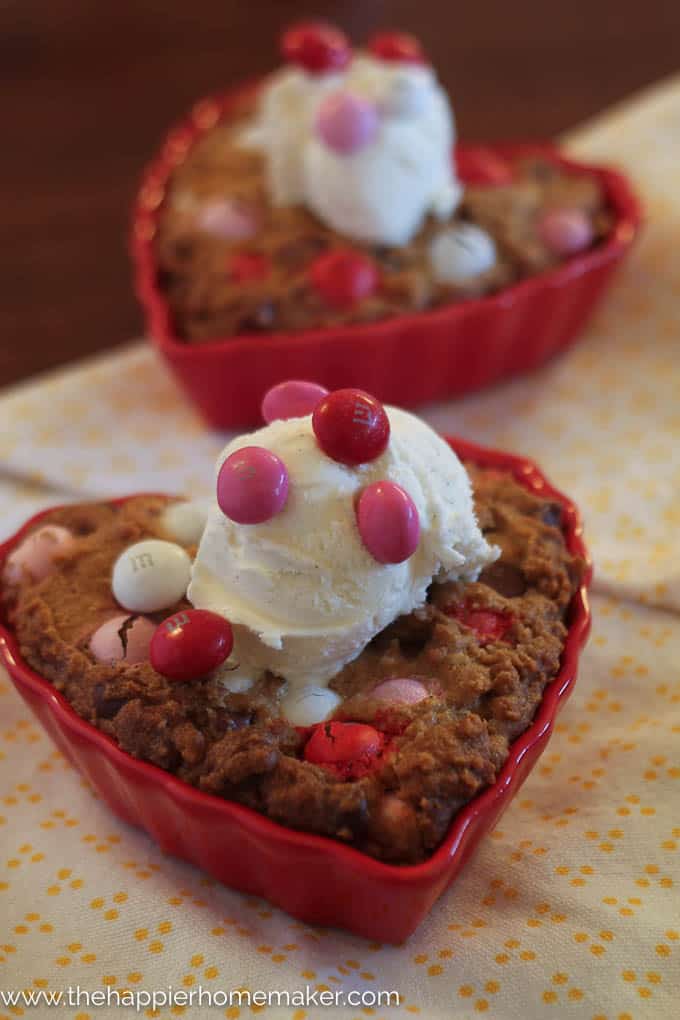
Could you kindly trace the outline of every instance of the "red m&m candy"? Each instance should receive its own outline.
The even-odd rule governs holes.
[[[158,673],[172,680],[185,681],[203,676],[219,666],[229,657],[233,647],[233,634],[230,622],[220,615],[207,610],[188,609],[178,613],[162,622],[155,631],[149,648],[151,665]]]
[[[232,280],[238,283],[245,283],[265,278],[269,273],[270,265],[266,256],[252,252],[239,252],[232,256],[229,262],[228,271]]]
[[[389,441],[390,429],[389,419],[383,406],[377,399],[361,390],[348,388],[332,392],[319,403],[313,412],[312,421],[313,429],[320,447],[333,460],[352,466],[371,461],[384,452]]]
[[[339,249],[318,256],[309,266],[309,276],[312,284],[328,305],[339,310],[348,309],[370,296],[377,290],[380,280],[378,270],[374,262],[367,256],[351,249]]]
[[[293,26],[286,30],[282,36],[281,48],[285,61],[299,66],[309,73],[314,75],[344,70],[351,58],[351,49],[349,41],[343,32],[333,26],[321,21],[306,21]]]
[[[480,146],[468,146],[456,150],[456,163],[458,174],[464,184],[482,186],[498,186],[512,183],[513,175],[510,165],[500,156],[491,149]]]
[[[302,417],[312,413],[319,401],[328,395],[328,389],[316,383],[300,380],[289,380],[278,384],[269,389],[263,399],[261,409],[263,419],[268,424],[276,420],[285,420],[296,417]]]
[[[262,447],[251,446],[235,451],[225,460],[220,469],[217,482],[217,501],[223,513],[238,524],[257,524],[269,520],[283,509],[288,498],[289,478],[285,465],[274,453]]]
[[[372,726],[360,723],[332,721],[327,723],[317,724],[304,749],[304,756],[307,761],[323,766],[345,779],[357,779],[371,771],[375,766],[385,747],[386,736]]]
[[[510,629],[512,622],[511,618],[508,614],[494,610],[476,609],[470,607],[466,604],[456,604],[445,609],[447,614],[454,617],[462,624],[475,632],[481,643],[485,643],[502,640]]]
[[[386,31],[378,33],[372,37],[368,44],[368,50],[374,56],[387,62],[397,62],[415,64],[421,64],[426,63],[425,55],[419,40],[414,36],[408,33],[393,31]]]
[[[374,559],[383,564],[394,564],[403,562],[413,554],[418,544],[420,528],[417,508],[408,493],[397,484],[387,481],[379,481],[364,489],[358,501],[356,513],[358,528],[363,544]]]

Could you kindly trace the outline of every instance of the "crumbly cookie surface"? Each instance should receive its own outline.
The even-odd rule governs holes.
[[[170,682],[148,664],[96,663],[88,647],[90,636],[105,621],[120,612],[110,589],[111,568],[121,550],[144,537],[166,537],[159,520],[166,501],[161,497],[140,496],[118,505],[103,503],[64,508],[51,514],[46,522],[68,526],[78,537],[75,548],[44,581],[4,590],[5,612],[17,634],[24,658],[59,689],[81,716],[114,738],[125,751],[174,773],[202,790],[243,803],[286,825],[339,839],[377,858],[400,864],[422,861],[438,846],[457,810],[494,779],[507,756],[509,745],[531,722],[546,685],[556,674],[566,633],[565,618],[583,567],[569,555],[560,530],[560,507],[535,497],[507,475],[469,466],[481,529],[503,552],[474,584],[433,585],[426,607],[393,623],[330,683],[343,699],[334,717],[373,725],[385,735],[383,753],[367,772],[352,779],[302,758],[308,734],[289,725],[278,713],[284,682],[269,675],[246,693],[232,694],[213,677],[185,683]],[[430,695],[415,705],[389,707],[370,696],[378,681],[390,677],[414,677],[426,686]],[[151,617],[162,620],[183,603]]]
[[[599,183],[593,176],[567,174],[543,159],[525,159],[515,162],[513,183],[490,187],[467,187],[461,206],[447,223],[430,217],[410,244],[397,248],[350,242],[326,227],[303,207],[274,207],[268,197],[264,159],[260,153],[240,147],[235,141],[253,107],[244,103],[236,120],[216,127],[198,142],[172,176],[161,216],[156,244],[160,285],[169,302],[177,335],[191,344],[234,335],[285,332],[357,322],[371,322],[493,293],[560,262],[541,240],[535,224],[542,213],[557,207],[583,211],[591,221],[596,244],[609,232],[610,219]],[[473,222],[488,232],[495,241],[499,258],[494,268],[463,285],[441,284],[433,276],[428,253],[431,242],[440,231],[462,221]],[[328,251],[347,246],[369,255],[380,274],[380,286],[374,294],[346,309],[331,308],[313,284],[308,270],[314,259]],[[200,228],[198,212],[203,204],[226,199],[254,216],[259,226],[253,238],[228,241]],[[248,279],[235,279],[230,270],[234,258],[243,255],[267,267]]]

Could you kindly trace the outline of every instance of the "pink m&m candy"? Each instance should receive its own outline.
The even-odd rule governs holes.
[[[230,200],[226,199],[208,202],[199,209],[196,219],[197,225],[202,231],[227,240],[247,239],[253,236],[257,230],[257,222],[253,214],[243,206]]]
[[[263,399],[261,409],[263,419],[268,424],[276,420],[285,420],[296,417],[302,417],[312,413],[319,401],[329,394],[325,387],[312,382],[300,380],[289,380],[274,386],[268,390]]]
[[[421,682],[413,678],[391,678],[382,682],[370,692],[370,697],[378,700],[396,704],[402,704],[406,705],[415,704],[428,697],[428,691]]]
[[[377,135],[379,124],[378,110],[374,103],[350,92],[341,90],[326,97],[319,108],[315,124],[316,134],[330,149],[340,155],[351,155],[372,142]]]
[[[403,562],[413,554],[418,544],[420,529],[418,511],[409,494],[397,484],[387,481],[379,481],[365,488],[359,498],[356,512],[358,528],[364,545],[373,558],[381,563],[394,564]]]
[[[184,681],[204,676],[223,663],[230,656],[233,646],[233,633],[229,620],[208,610],[186,609],[163,621],[155,630],[150,644],[150,658],[153,668],[162,675],[173,680]]]
[[[347,309],[370,296],[377,290],[380,280],[378,270],[372,259],[360,252],[349,249],[338,249],[321,255],[309,266],[309,275],[312,284],[329,306],[339,309]]]
[[[234,452],[225,460],[220,469],[217,482],[217,501],[223,513],[238,524],[258,524],[270,519],[282,510],[288,497],[289,479],[286,466],[275,454],[263,447],[248,446]]]
[[[551,209],[543,215],[538,224],[539,235],[546,246],[556,255],[564,257],[576,254],[588,248],[592,244],[594,237],[593,227],[587,215],[579,209]]]
[[[389,441],[390,427],[388,416],[382,404],[377,399],[361,390],[349,388],[334,391],[322,400],[314,410],[312,418],[313,429],[320,447],[332,459],[350,466],[372,461],[383,453]]]
[[[348,40],[344,33],[333,26],[321,21],[306,21],[293,26],[284,33],[281,42],[282,53],[287,62],[298,65],[311,74],[320,74],[343,70],[351,59],[351,48]]]
[[[8,556],[5,569],[5,577],[8,582],[14,584],[20,583],[24,577],[34,582],[43,580],[53,570],[56,558],[69,552],[72,548],[75,540],[71,531],[59,525],[46,525],[29,534],[12,553]]]
[[[90,638],[89,648],[97,662],[112,662],[122,660],[132,665],[148,660],[150,643],[157,626],[146,617],[127,614],[114,616],[99,627]]]

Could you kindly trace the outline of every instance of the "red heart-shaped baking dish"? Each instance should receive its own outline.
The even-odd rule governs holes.
[[[112,739],[78,716],[63,697],[22,659],[16,638],[9,628],[0,626],[0,655],[17,689],[67,758],[79,769],[114,812],[124,820],[146,830],[164,850],[192,862],[229,886],[265,898],[306,923],[341,927],[378,941],[400,942],[407,938],[458,874],[486,832],[494,826],[546,746],[557,715],[575,684],[579,656],[591,626],[587,592],[591,572],[577,509],[566,497],[552,487],[531,461],[457,440],[448,440],[459,457],[512,474],[525,488],[561,503],[565,538],[570,552],[588,563],[586,574],[569,607],[568,630],[559,672],[547,687],[533,723],[511,746],[510,754],[496,781],[458,812],[443,843],[426,862],[412,866],[389,866],[335,840],[285,828],[248,808],[200,791],[174,776],[121,750]],[[0,564],[23,536],[45,513],[33,518],[0,549]]]
[[[229,118],[237,103],[258,87],[251,86],[201,101],[181,124],[171,131],[144,176],[134,210],[132,240],[137,294],[144,308],[148,335],[210,425],[225,428],[258,423],[262,396],[273,385],[291,378],[311,379],[331,389],[359,386],[388,403],[410,407],[432,400],[461,395],[534,368],[575,340],[601,297],[613,271],[633,241],[641,221],[640,206],[625,177],[612,170],[569,161],[550,143],[503,144],[490,147],[459,146],[458,156],[462,175],[486,153],[506,159],[537,154],[569,171],[597,176],[603,188],[614,220],[609,236],[594,248],[561,264],[558,268],[529,278],[490,297],[453,304],[430,311],[405,314],[374,323],[262,335],[218,336],[207,342],[190,344],[178,339],[166,300],[161,290],[154,241],[169,176],[200,138],[216,124]]]

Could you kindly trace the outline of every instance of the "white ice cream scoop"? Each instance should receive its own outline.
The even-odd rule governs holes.
[[[446,442],[421,420],[401,410],[387,408],[392,432],[384,453],[354,468],[327,457],[317,442],[310,416],[276,421],[254,433],[231,441],[219,457],[218,468],[240,448],[255,446],[271,451],[286,466],[289,483],[286,506],[263,523],[239,524],[225,515],[217,504],[212,507],[193,567],[188,596],[193,605],[220,613],[232,622],[235,641],[232,659],[239,664],[239,675],[258,676],[267,669],[289,680],[289,692],[306,684],[325,685],[345,664],[355,658],[378,632],[399,616],[423,605],[432,580],[473,579],[498,553],[486,543],[475,520],[470,483],[463,466]],[[401,563],[379,563],[362,542],[355,509],[359,493],[380,480],[395,483],[408,493],[419,515],[420,533],[416,551]]]
[[[255,125],[242,134],[242,144],[258,147],[265,153],[270,194],[275,204],[304,204],[325,223],[347,238],[386,245],[408,244],[429,213],[446,219],[460,202],[461,190],[451,159],[455,133],[451,107],[430,66],[393,63],[364,54],[356,57],[344,72],[312,76],[298,69],[287,69],[274,76],[264,91]]]

